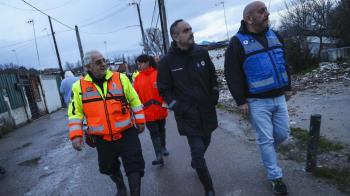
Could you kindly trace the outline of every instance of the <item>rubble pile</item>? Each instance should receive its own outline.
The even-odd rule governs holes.
[[[293,90],[303,90],[312,88],[316,88],[319,84],[333,82],[339,82],[344,84],[345,85],[349,85],[350,83],[350,64],[348,63],[337,63],[323,62],[325,63],[320,63],[319,68],[315,69],[310,72],[303,75],[293,75],[292,78],[292,86]]]
[[[301,91],[303,90],[317,88],[319,84],[334,82],[341,83],[347,86],[350,86],[350,63],[331,63],[327,62],[325,63],[320,63],[319,69],[317,68],[308,73],[301,75],[292,75],[292,87],[293,91]],[[225,107],[225,109],[236,110],[236,105],[228,89],[227,83],[224,75],[224,71],[219,69],[217,73],[220,91],[219,103]]]

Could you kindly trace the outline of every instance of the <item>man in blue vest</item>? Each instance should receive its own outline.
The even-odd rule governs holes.
[[[225,54],[225,75],[228,85],[230,91],[242,113],[246,115],[249,114],[252,124],[256,130],[257,140],[260,150],[263,163],[267,171],[267,178],[271,182],[273,192],[277,194],[287,194],[287,188],[282,179],[282,169],[278,166],[277,161],[276,149],[279,144],[287,139],[289,135],[289,119],[286,101],[290,95],[290,78],[288,69],[286,65],[283,44],[282,40],[277,33],[269,28],[269,13],[264,3],[259,1],[255,1],[246,6],[243,13],[243,18],[239,31],[231,40]]]

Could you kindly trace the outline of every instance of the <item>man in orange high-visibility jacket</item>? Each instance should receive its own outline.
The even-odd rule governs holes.
[[[83,118],[86,118],[88,129],[87,134],[95,138],[100,172],[103,174],[109,175],[116,184],[118,191],[117,196],[126,196],[127,192],[120,169],[120,162],[118,158],[120,155],[129,182],[130,192],[132,196],[140,196],[141,177],[144,175],[144,168],[145,164],[142,153],[140,141],[137,134],[144,131],[145,125],[145,117],[143,112],[142,105],[137,94],[126,75],[108,70],[105,59],[99,51],[90,51],[85,54],[84,59],[85,65],[87,69],[87,75],[72,85],[72,100],[68,108],[69,128],[69,137],[72,142],[73,148],[79,151],[83,148],[83,130],[82,126]],[[134,128],[134,123],[138,129]]]

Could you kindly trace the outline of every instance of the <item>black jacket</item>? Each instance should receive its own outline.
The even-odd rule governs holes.
[[[158,71],[157,85],[160,94],[175,113],[175,117],[180,135],[193,136],[201,136],[208,135],[218,127],[215,105],[217,104],[219,95],[217,85],[217,78],[214,66],[207,51],[201,47],[195,44],[192,48],[187,51],[183,51],[178,48],[174,42],[173,42],[167,54],[162,59],[159,64]]]
[[[238,106],[246,103],[246,98],[270,98],[279,96],[284,94],[285,90],[290,90],[291,87],[290,82],[290,74],[287,64],[286,68],[289,78],[289,85],[280,89],[276,89],[258,94],[250,94],[247,87],[245,75],[243,71],[243,63],[245,59],[245,55],[243,47],[238,39],[235,35],[231,40],[225,54],[225,61],[224,65],[225,73],[225,77],[230,91]],[[248,31],[243,20],[240,27],[239,32],[245,34],[250,34],[261,44],[266,48],[268,47],[268,43],[264,33],[258,34],[252,33]],[[276,33],[277,36],[282,44],[284,43],[280,36]]]

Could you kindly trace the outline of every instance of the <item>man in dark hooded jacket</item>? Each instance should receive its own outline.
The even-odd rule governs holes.
[[[211,134],[218,126],[215,106],[217,103],[219,94],[217,84],[217,78],[214,66],[207,51],[194,43],[194,39],[191,25],[181,19],[175,21],[170,28],[170,33],[173,40],[169,52],[160,60],[158,73],[157,84],[160,94],[168,104],[170,109],[174,111],[177,124],[180,135],[187,136],[188,141],[191,151],[192,160],[191,165],[196,171],[200,180],[204,187],[206,195],[215,195],[212,182],[204,157],[204,155],[210,143],[211,138]]]

